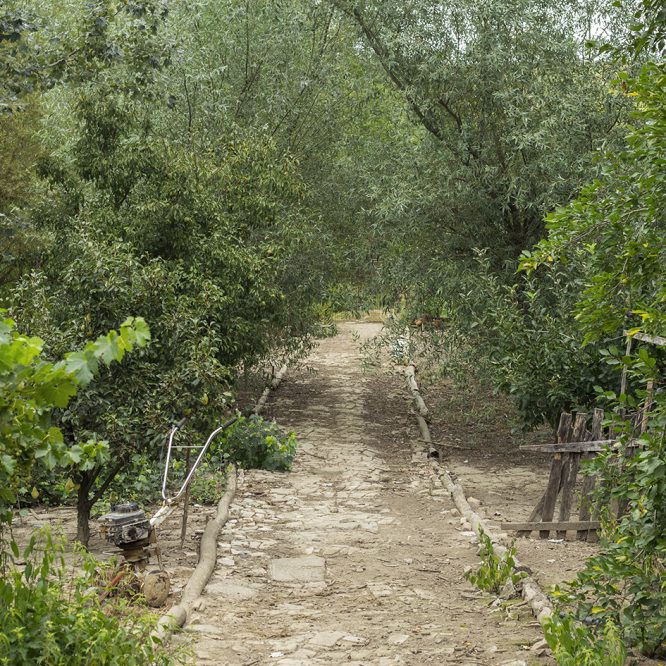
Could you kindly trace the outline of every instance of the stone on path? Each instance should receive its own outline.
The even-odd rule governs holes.
[[[205,596],[218,597],[224,597],[229,599],[242,600],[247,600],[252,598],[257,595],[257,590],[225,580],[211,583],[205,588]]]
[[[325,580],[325,559],[315,556],[307,556],[305,557],[274,559],[270,563],[269,571],[271,579],[278,582],[321,582]]]
[[[323,631],[315,634],[309,641],[310,644],[322,647],[334,647],[340,640],[344,638],[346,634],[340,631]]]

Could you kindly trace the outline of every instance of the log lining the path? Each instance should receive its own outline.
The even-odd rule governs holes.
[[[165,614],[160,617],[152,636],[163,641],[172,631],[184,627],[196,602],[200,597],[214,570],[217,558],[217,539],[220,531],[228,520],[231,504],[235,496],[237,485],[237,469],[231,464],[227,470],[227,487],[217,506],[216,515],[206,525],[201,539],[199,560],[184,589],[180,602],[174,606]],[[271,392],[277,388],[287,370],[287,364],[284,364],[280,370],[266,387],[252,411],[253,415],[259,415],[265,406]]]
[[[490,538],[496,554],[502,556],[509,550],[502,544],[500,539],[493,535],[487,524],[481,516],[474,511],[468,502],[461,484],[455,482],[449,472],[441,466],[438,461],[432,459],[431,464],[436,477],[450,494],[459,512],[469,523],[475,533],[479,536],[483,533]],[[527,602],[536,618],[542,625],[551,616],[553,611],[551,603],[538,584],[531,576],[527,575],[521,579],[523,599]],[[432,450],[433,446],[427,423],[421,411],[421,403],[425,409],[425,414],[429,413],[420,393],[416,379],[416,367],[411,364],[403,368],[404,373],[418,409],[417,418],[422,435],[424,426],[428,436],[423,438]],[[515,556],[514,573],[525,572],[525,568],[521,565]],[[434,457],[432,456],[429,450],[429,457]]]
[[[438,449],[434,446],[428,423],[429,415],[429,411],[420,393],[418,385],[415,376],[416,370],[414,366],[410,365],[405,368],[404,372],[409,386],[411,390],[416,407],[415,413],[423,441],[428,445],[428,458],[438,459],[440,455]]]
[[[185,625],[195,601],[199,598],[212,574],[215,566],[217,555],[217,538],[221,529],[227,522],[229,515],[230,507],[236,492],[237,480],[236,468],[231,465],[227,472],[227,487],[217,506],[216,516],[207,523],[201,539],[199,560],[184,589],[180,602],[174,606],[164,615],[159,620],[153,635],[160,639],[164,639],[167,633]]]

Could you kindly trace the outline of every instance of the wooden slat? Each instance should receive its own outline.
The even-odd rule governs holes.
[[[527,531],[546,530],[569,531],[594,530],[599,529],[601,525],[600,521],[550,521],[546,522],[515,522],[501,523],[501,530],[520,531]]]
[[[591,441],[556,443],[547,444],[525,445],[520,446],[520,450],[539,451],[551,453],[575,453],[598,452],[615,443],[618,440],[612,439],[602,440]]]
[[[628,331],[624,331],[624,335],[632,338],[638,340],[652,344],[660,346],[666,346],[666,338],[659,336],[651,336],[644,333],[639,332],[629,336]]]
[[[604,414],[604,410],[599,408],[595,408],[593,414],[592,424],[591,429],[591,440],[593,441],[602,439],[601,434],[602,436]]]
[[[652,407],[654,391],[654,378],[647,381],[646,392],[646,397],[642,408],[639,412],[640,416],[640,426],[639,431],[642,436],[647,430],[649,419],[649,414]]]
[[[579,519],[583,522],[590,520],[593,493],[596,480],[596,476],[585,476],[582,483],[581,494]],[[593,415],[590,437],[594,440],[599,440],[602,434],[604,414],[603,410],[599,408],[595,408]],[[590,533],[586,530],[580,530],[577,535],[578,540],[587,540]],[[589,460],[592,456],[588,453],[582,455],[583,461]]]
[[[547,522],[552,521],[556,502],[561,487],[563,462],[561,453],[554,453],[549,478],[548,485],[545,494],[542,516],[543,521]],[[571,436],[572,415],[568,413],[562,413],[560,419],[558,430],[558,441],[561,443],[568,441]],[[540,536],[543,540],[549,537],[549,530],[544,528],[540,532]]]
[[[559,520],[564,523],[570,518],[575,486],[578,470],[580,457],[580,453],[570,453],[563,470],[563,476],[564,482],[562,486],[559,516]],[[579,412],[576,416],[573,428],[572,437],[575,440],[579,440],[585,436],[587,417],[587,413]],[[564,538],[564,533],[558,533],[558,537]]]

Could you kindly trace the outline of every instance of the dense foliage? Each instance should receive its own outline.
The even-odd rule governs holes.
[[[655,403],[643,430],[641,453],[619,466],[616,452],[599,458],[598,467],[627,511],[619,521],[609,521],[603,550],[568,591],[571,615],[550,631],[564,661],[581,640],[593,664],[593,636],[658,654],[663,642],[663,472],[663,350],[642,347],[631,357],[616,351],[624,332],[665,335],[666,85],[664,62],[666,14],[662,0],[488,0],[328,0],[324,1],[140,0],[6,0],[0,8],[0,305],[9,312],[0,327],[0,489],[3,506],[43,491],[52,500],[77,491],[80,541],[86,542],[92,506],[127,491],[127,480],[147,498],[155,491],[154,469],[166,428],[187,413],[190,441],[197,444],[231,409],[240,376],[307,353],[326,315],[375,303],[401,311],[397,331],[415,317],[442,324],[431,331],[430,360],[450,372],[473,372],[513,398],[526,429],[555,422],[561,411],[610,400],[624,439],[636,436],[622,423],[647,398]],[[294,450],[294,437],[261,420],[247,419],[237,426],[206,463],[213,467],[230,459],[249,467],[288,469]],[[210,500],[222,487],[213,469],[197,491]],[[617,395],[621,367],[629,367],[628,389]],[[392,341],[396,357],[408,353],[401,338]],[[42,588],[18,576],[14,589]],[[589,630],[577,623],[598,614]]]
[[[139,666],[147,663],[164,666],[175,663],[174,658],[150,635],[155,625],[151,617],[136,608],[118,607],[113,615],[99,605],[97,594],[98,563],[86,554],[82,554],[78,563],[83,572],[76,571],[73,566],[66,565],[64,544],[56,541],[47,532],[34,536],[22,552],[12,541],[13,555],[25,563],[20,569],[9,567],[4,562],[0,579],[0,663],[12,666],[46,665],[51,666],[69,666],[97,664],[101,666]]]
[[[633,58],[645,58],[636,74],[631,75],[623,68],[617,80],[618,87],[637,101],[634,123],[623,152],[604,156],[602,174],[571,205],[550,215],[548,238],[521,259],[526,270],[568,264],[581,277],[582,287],[576,306],[576,322],[586,342],[608,339],[625,331],[631,337],[643,331],[663,335],[666,322],[664,268],[666,256],[666,181],[663,168],[666,145],[666,67],[663,60],[664,36],[664,7],[648,0],[636,14],[635,36],[624,50],[616,49],[626,67]],[[597,457],[593,466],[602,477],[601,491],[606,505],[626,507],[619,517],[608,514],[600,555],[591,558],[573,582],[557,593],[568,615],[569,637],[582,633],[580,622],[588,622],[593,640],[616,628],[623,643],[651,656],[666,654],[666,630],[664,578],[666,574],[666,416],[666,394],[664,390],[664,349],[658,344],[639,344],[632,354],[623,354],[616,346],[601,352],[609,365],[625,369],[628,381],[624,391],[597,389],[613,411],[612,426],[618,434],[618,446]],[[632,452],[628,448],[631,442],[639,447]]]
[[[102,440],[90,439],[86,441],[80,439],[66,446],[62,431],[54,424],[53,410],[66,408],[80,390],[89,385],[101,368],[123,360],[124,355],[135,347],[144,347],[150,339],[148,327],[141,318],[127,320],[119,329],[86,344],[81,351],[67,353],[62,360],[54,363],[43,360],[43,341],[36,337],[28,337],[17,332],[11,319],[0,320],[0,508],[5,510],[15,499],[18,484],[26,481],[33,466],[37,462],[51,472],[57,466],[82,470],[93,469],[104,463],[109,458],[108,443]]]

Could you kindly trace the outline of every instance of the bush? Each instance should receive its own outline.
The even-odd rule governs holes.
[[[573,582],[553,592],[565,610],[579,621],[593,620],[589,630],[601,638],[601,629],[611,623],[616,626],[624,643],[629,647],[635,647],[648,656],[666,656],[666,518],[666,396],[663,388],[657,388],[652,396],[653,402],[645,432],[635,442],[640,447],[630,452],[626,446],[630,437],[636,437],[630,422],[622,419],[620,408],[635,410],[637,405],[646,399],[647,389],[639,387],[650,379],[655,380],[660,370],[656,360],[642,347],[634,357],[621,357],[628,370],[629,385],[636,389],[618,397],[609,392],[604,394],[618,411],[613,418],[613,429],[618,434],[618,445],[599,454],[591,466],[602,478],[597,505],[626,507],[619,518],[609,511],[602,515],[605,527],[600,554],[589,560]]]
[[[575,621],[571,616],[564,614],[563,617],[551,617],[544,625],[544,631],[547,642],[560,666],[624,666],[627,657],[627,653],[621,639],[617,628],[613,622],[609,621],[604,625],[601,635],[593,632],[586,626]]]
[[[479,553],[482,559],[482,563],[476,572],[472,571],[466,574],[466,578],[474,585],[480,589],[495,594],[499,594],[507,580],[511,579],[513,585],[517,584],[524,575],[523,573],[512,573],[515,563],[515,547],[513,543],[502,556],[498,556],[495,552],[491,539],[485,533],[481,532],[480,537],[481,545]]]
[[[226,484],[226,475],[224,469],[216,469],[217,466],[208,462],[202,462],[191,482],[190,491],[190,497],[193,502],[205,505],[212,505],[217,503],[225,490]]]
[[[80,553],[81,573],[65,565],[63,542],[53,539],[47,530],[34,535],[22,554],[14,541],[9,544],[13,558],[6,552],[2,563],[3,575],[0,579],[0,664],[15,666],[91,666],[121,666],[166,665],[177,663],[150,634],[155,625],[150,616],[127,606],[102,607],[98,599],[98,590],[95,586],[95,571],[98,563],[86,553]],[[18,565],[18,561],[25,561],[23,568]]]
[[[297,444],[295,433],[285,433],[275,422],[267,421],[257,415],[246,418],[242,417],[226,431],[225,436],[215,448],[212,456],[224,464],[232,462],[246,469],[261,469],[275,471],[288,471],[291,467]]]

